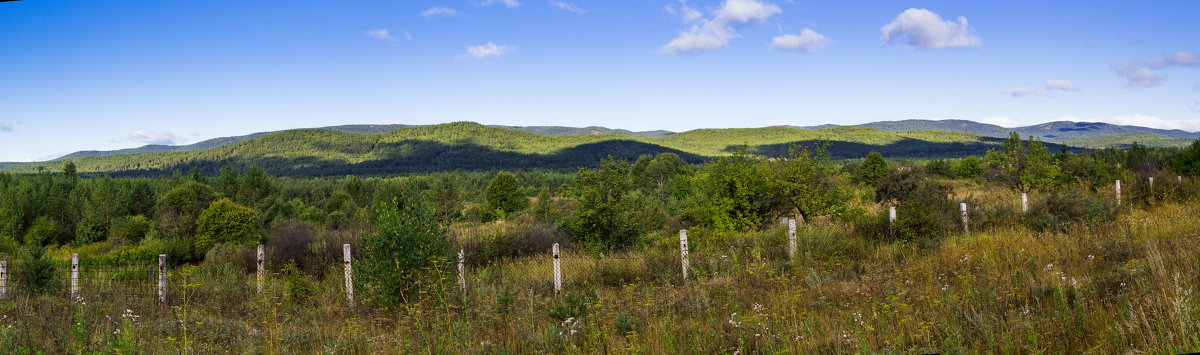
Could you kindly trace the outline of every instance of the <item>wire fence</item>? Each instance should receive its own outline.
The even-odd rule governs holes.
[[[699,249],[688,243],[686,231],[680,231],[679,244],[660,245],[635,251],[601,254],[589,253],[574,246],[555,243],[543,253],[518,257],[483,261],[472,260],[478,256],[463,252],[458,261],[454,278],[465,293],[499,293],[514,290],[549,296],[584,287],[599,286],[617,287],[634,284],[644,287],[673,287],[689,282],[710,282],[745,276],[753,267],[769,269],[773,272],[788,273],[804,257],[807,241],[798,241],[795,222],[784,218],[783,229],[757,239],[726,242],[719,245],[702,245]],[[164,267],[165,259],[160,260],[160,265],[111,265],[86,262],[75,261],[54,261],[48,266],[27,265],[18,260],[0,262],[0,297],[46,294],[88,301],[106,301],[124,299],[155,301],[169,305],[182,298],[181,287],[188,282]],[[1149,183],[1127,184],[1123,192],[1117,183],[1109,196],[1118,204],[1157,198],[1179,187],[1169,181],[1152,188]],[[261,293],[269,258],[277,252],[269,247],[247,258],[257,258],[257,263],[248,262],[246,282],[259,284],[255,289]],[[330,266],[340,258],[348,272],[325,277],[353,276],[353,262],[358,251],[345,243],[342,256],[323,255],[315,258]],[[982,223],[972,219],[977,215],[986,215],[988,211],[962,203],[961,232],[968,233]],[[341,282],[347,298],[353,299],[353,283]],[[1019,202],[1024,210],[1029,202],[1023,195]],[[888,217],[893,224],[897,217],[893,209]]]

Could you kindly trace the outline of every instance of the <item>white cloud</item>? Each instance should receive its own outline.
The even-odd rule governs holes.
[[[1152,87],[1161,85],[1161,82],[1166,79],[1165,75],[1157,74],[1150,70],[1144,67],[1125,64],[1114,64],[1113,68],[1119,76],[1124,77],[1127,81],[1126,86],[1135,87]]]
[[[180,137],[168,132],[147,132],[138,130],[130,133],[127,137],[130,141],[149,144],[155,144],[164,145],[175,144],[181,140]]]
[[[788,50],[806,52],[814,52],[823,49],[833,42],[828,38],[808,28],[804,28],[799,35],[789,34],[773,37],[770,48],[780,50]]]
[[[711,19],[704,18],[697,11],[693,10],[683,3],[681,11],[675,11],[673,7],[667,6],[668,12],[678,15],[685,21],[695,23],[686,31],[682,32],[675,38],[661,47],[658,52],[664,54],[692,54],[725,47],[732,38],[739,37],[734,26],[751,22],[760,22],[782,12],[778,6],[757,0],[725,0],[720,7],[714,11]]]
[[[0,132],[7,133],[11,133],[15,131],[15,129],[16,123],[10,122],[0,122]]]
[[[1146,60],[1144,64],[1147,68],[1154,69],[1161,69],[1173,66],[1200,67],[1200,54],[1181,51],[1177,51],[1173,53],[1163,53],[1158,57]]]
[[[496,3],[502,4],[507,7],[512,8],[520,6],[520,2],[517,0],[483,0],[479,1],[472,2],[477,6],[487,6]]]
[[[422,16],[426,18],[441,16],[447,17],[459,15],[458,11],[448,7],[434,7],[426,10],[421,13]]]
[[[965,47],[975,47],[983,45],[981,39],[970,33],[970,29],[966,18],[961,16],[957,18],[957,22],[945,20],[934,12],[924,9],[909,8],[896,17],[894,21],[881,28],[883,44],[890,44],[901,41],[915,48],[934,49]]]
[[[673,5],[669,4],[665,6],[665,10],[671,15],[680,17],[685,22],[692,22],[701,19],[703,15],[701,12],[690,7],[686,4],[686,0],[680,0],[681,4],[678,10]]]
[[[1074,91],[1078,91],[1080,90],[1071,80],[1065,79],[1047,79],[1045,82],[1045,89],[1048,90]]]
[[[1038,94],[1038,90],[1032,87],[1026,86],[1017,86],[1010,91],[1010,95],[1014,97],[1020,97]]]
[[[407,31],[403,31],[403,34],[406,40],[410,42],[412,41],[412,34]]]
[[[395,38],[391,37],[389,30],[385,29],[377,29],[365,31],[365,34],[370,37],[392,43],[396,42]],[[407,34],[407,32],[404,33]]]
[[[1153,71],[1176,66],[1183,67],[1187,67],[1200,68],[1200,54],[1182,51],[1165,52],[1156,57],[1145,60],[1139,64],[1119,63],[1114,63],[1112,66],[1114,70],[1119,76],[1124,77],[1127,81],[1126,85],[1133,87],[1152,87],[1161,85],[1161,82],[1166,79],[1165,75],[1159,74]]]
[[[558,9],[578,14],[582,14],[586,12],[586,11],[574,4],[562,1],[553,0],[549,2],[552,6]]]
[[[477,46],[471,46],[467,48],[467,56],[476,59],[486,59],[492,57],[497,57],[515,51],[515,47],[504,45],[498,45],[492,42],[487,42],[486,44]]]

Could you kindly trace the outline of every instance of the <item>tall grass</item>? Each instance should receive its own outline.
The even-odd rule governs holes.
[[[1196,286],[1200,281],[1200,201],[1193,199],[1125,206],[1116,219],[1039,233],[1018,222],[998,222],[967,235],[953,234],[935,244],[879,243],[854,234],[840,221],[800,227],[798,258],[788,261],[785,229],[708,238],[691,251],[692,279],[681,279],[678,252],[667,243],[600,257],[568,250],[563,257],[565,295],[554,297],[549,255],[506,255],[495,263],[468,268],[467,288],[448,301],[426,300],[384,313],[366,306],[346,307],[339,263],[330,263],[323,272],[271,274],[264,294],[254,295],[254,278],[239,263],[211,260],[193,268],[172,270],[172,306],[162,307],[152,298],[66,300],[60,297],[15,294],[0,302],[0,349],[9,353],[199,353],[222,352],[279,353],[626,353],[845,353],[849,352],[1036,353],[1179,353],[1200,350],[1200,306]],[[1018,200],[1008,192],[963,189],[955,193],[994,209]],[[288,296],[304,285],[310,286],[308,297]]]

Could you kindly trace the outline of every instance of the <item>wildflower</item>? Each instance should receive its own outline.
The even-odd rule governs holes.
[[[1088,254],[1087,259],[1091,260],[1094,259],[1095,256],[1093,255],[1089,255]]]
[[[1052,270],[1054,265],[1051,263],[1049,264],[1045,267],[1045,270],[1050,271],[1048,270]]]

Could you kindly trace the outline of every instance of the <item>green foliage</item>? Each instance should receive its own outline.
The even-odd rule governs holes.
[[[629,175],[630,163],[609,158],[602,161],[599,169],[581,168],[576,183],[569,187],[565,193],[574,203],[574,207],[563,220],[563,227],[588,249],[597,250],[610,250],[628,247],[641,235],[647,231],[650,216],[644,213],[644,196],[633,189],[633,183]]]
[[[962,159],[956,164],[957,176],[962,178],[973,179],[981,175],[984,171],[984,160],[975,156],[969,156]]]
[[[857,182],[874,188],[883,178],[887,176],[889,168],[887,163],[879,152],[872,152],[864,158],[862,163],[856,171],[854,177]]]
[[[1200,140],[1194,142],[1184,150],[1172,158],[1170,162],[1172,170],[1180,174],[1191,176],[1200,176]]]
[[[195,182],[187,182],[172,189],[162,196],[159,202],[159,214],[160,218],[158,228],[165,236],[187,238],[196,233],[196,218],[217,199],[217,194],[210,186]]]
[[[849,178],[844,173],[840,173],[829,161],[828,153],[822,148],[812,151],[793,146],[787,159],[774,161],[771,165],[773,169],[774,195],[772,199],[780,203],[781,212],[788,214],[795,213],[806,219],[817,216],[838,216],[846,211],[848,202],[854,195],[854,191],[848,182]]]
[[[1013,131],[1005,141],[1002,150],[989,151],[985,157],[987,168],[986,172],[988,179],[1019,192],[1028,192],[1035,189],[1044,189],[1050,187],[1056,180],[1060,171],[1058,167],[1052,163],[1050,154],[1045,145],[1031,137],[1023,145],[1019,135]]]
[[[687,217],[696,224],[717,231],[733,231],[757,228],[769,219],[777,206],[772,198],[776,191],[771,168],[768,161],[746,154],[742,150],[731,156],[718,158],[709,162],[694,176],[693,185],[695,192],[685,201]]]
[[[284,268],[283,272],[285,279],[285,300],[295,304],[307,304],[311,303],[315,290],[311,282],[305,279],[304,274],[298,269],[296,265],[288,263]]]
[[[54,288],[57,284],[57,267],[47,254],[46,248],[40,246],[32,245],[26,248],[26,251],[23,256],[23,265],[13,273],[15,280],[18,280],[19,284],[35,294],[45,292]]]
[[[1090,195],[1076,192],[1055,194],[1049,196],[1045,199],[1033,203],[1026,217],[1026,224],[1037,231],[1064,232],[1072,227],[1082,225],[1093,225],[1097,223],[1109,221],[1115,218],[1117,214],[1116,206],[1100,200]]]
[[[451,242],[438,224],[434,215],[415,191],[409,191],[391,202],[378,205],[375,214],[376,233],[363,240],[362,260],[356,265],[357,271],[355,281],[360,284],[366,299],[380,306],[389,307],[418,300],[444,288],[454,255]]]
[[[215,245],[224,243],[235,244],[258,242],[261,238],[257,216],[255,211],[247,207],[239,205],[228,199],[222,199],[213,203],[201,213],[197,220],[197,233],[195,241],[195,251],[198,256],[204,254]]]
[[[117,219],[110,230],[110,237],[131,243],[137,243],[141,241],[151,229],[151,221],[145,217],[140,215],[135,216],[127,216]]]
[[[571,318],[578,319],[587,316],[590,312],[590,307],[598,302],[598,298],[593,287],[585,287],[584,288],[567,291],[563,296],[558,298],[551,304],[547,308],[547,313],[550,317],[560,321],[564,321]]]
[[[897,206],[897,221],[886,226],[871,226],[889,223],[885,211],[871,221],[863,223],[867,229],[875,228],[867,234],[888,242],[895,241],[916,242],[921,243],[937,239],[953,228],[955,219],[955,203],[947,198],[950,191],[950,187],[927,177],[920,170],[912,169],[894,171],[887,179],[881,182],[875,193],[876,201]]]
[[[24,239],[25,245],[34,246],[39,246],[43,245],[58,233],[59,227],[55,222],[44,216],[36,218],[27,230]]]
[[[515,212],[523,210],[528,206],[528,198],[522,193],[522,189],[515,175],[505,171],[497,174],[491,181],[486,190],[486,199],[489,209],[495,212],[496,219],[503,219]]]

